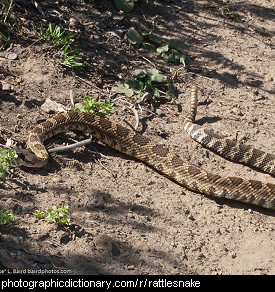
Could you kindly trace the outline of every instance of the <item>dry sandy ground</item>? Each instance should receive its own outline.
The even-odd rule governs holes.
[[[139,115],[141,121],[139,129],[144,131],[144,135],[165,144],[184,159],[211,172],[226,176],[244,177],[275,183],[274,178],[241,165],[230,162],[210,152],[194,142],[182,130],[182,122],[188,110],[189,91],[193,83],[199,84],[201,101],[212,101],[199,106],[197,119],[199,123],[270,153],[274,153],[275,101],[274,17],[274,1],[262,0],[230,2],[242,17],[242,21],[236,23],[222,16],[221,6],[228,5],[227,1],[175,1],[170,4],[157,3],[154,7],[142,6],[125,17],[107,1],[91,4],[80,1],[40,1],[43,11],[52,8],[60,12],[59,19],[46,19],[60,23],[72,16],[81,23],[77,38],[77,49],[82,56],[86,66],[75,72],[59,67],[58,54],[48,50],[48,45],[31,37],[30,21],[38,22],[43,18],[33,6],[17,7],[17,12],[26,27],[22,37],[13,38],[8,51],[18,54],[17,60],[0,59],[1,68],[15,74],[15,76],[0,71],[2,86],[0,93],[0,143],[4,144],[7,138],[17,139],[23,136],[40,120],[50,116],[41,110],[41,105],[48,98],[70,107],[70,91],[78,102],[87,94],[108,97],[108,91],[120,78],[128,79],[134,69],[157,67],[164,74],[174,76],[174,83],[180,93],[177,101],[182,107],[181,113],[176,105],[168,103],[160,105],[164,115],[159,117],[144,109]],[[66,153],[56,154],[44,169],[27,171],[16,169],[0,187],[0,210],[12,209],[16,218],[15,223],[0,228],[0,268],[23,269],[52,269],[69,271],[74,274],[275,274],[275,223],[274,212],[244,204],[221,199],[213,199],[187,190],[143,164],[98,143]],[[114,36],[110,31],[132,27],[143,30],[150,29],[152,23],[156,23],[156,33],[166,39],[174,42],[179,49],[188,53],[194,62],[188,67],[169,65],[161,60],[148,43],[134,49],[125,39]],[[44,209],[63,203],[70,205],[71,228],[65,229],[38,219],[33,215],[35,209]],[[110,118],[128,127],[136,122],[133,113],[120,101],[116,101]],[[60,137],[54,141],[64,141]]]

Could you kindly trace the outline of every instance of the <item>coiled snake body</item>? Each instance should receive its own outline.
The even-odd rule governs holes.
[[[223,177],[219,175],[210,173],[193,165],[187,163],[160,144],[156,143],[150,139],[131,129],[126,128],[103,117],[88,113],[70,111],[58,114],[38,125],[29,133],[28,144],[30,150],[34,153],[38,160],[37,166],[41,167],[47,163],[48,159],[48,154],[43,144],[44,140],[57,134],[58,133],[73,130],[78,130],[90,134],[107,145],[123,153],[136,158],[142,161],[181,185],[193,191],[210,196],[226,198],[256,205],[270,209],[275,210],[275,185],[250,179],[244,179],[237,177]],[[268,158],[263,158],[264,153],[249,148],[243,147],[244,155],[237,155],[237,144],[225,143],[225,138],[218,135],[210,134],[196,127],[193,123],[195,107],[194,105],[190,117],[185,120],[185,130],[190,132],[193,136],[202,141],[208,141],[208,148],[212,145],[217,152],[223,152],[230,153],[223,148],[229,148],[233,151],[229,155],[231,159],[239,160],[236,157],[240,157],[254,167],[258,167],[264,164],[264,169],[274,174],[275,164],[275,159],[274,155],[268,154]],[[192,90],[193,99],[196,94],[195,86]],[[216,138],[220,141],[212,142]],[[251,152],[253,156],[251,160]]]

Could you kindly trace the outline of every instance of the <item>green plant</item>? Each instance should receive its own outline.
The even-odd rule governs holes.
[[[67,46],[73,43],[75,34],[73,33],[67,33],[66,35],[65,31],[62,31],[60,26],[56,25],[53,25],[50,23],[47,30],[46,31],[45,35],[46,39],[50,41],[53,45],[61,48],[62,50],[63,48],[63,47]]]
[[[67,47],[63,48],[62,52],[64,55],[65,59],[62,63],[61,61],[61,65],[63,65],[67,67],[73,68],[74,67],[79,67],[83,65],[84,64],[77,61],[82,59],[81,58],[81,57],[77,55],[75,55],[74,50],[70,50],[70,48],[69,46],[65,46]]]
[[[124,94],[128,97],[134,97],[138,99],[146,93],[149,93],[151,96],[149,103],[155,107],[160,100],[161,94],[166,98],[173,101],[176,97],[176,90],[172,82],[171,78],[167,77],[165,79],[164,75],[160,74],[157,69],[148,69],[147,71],[139,69],[132,72],[132,76],[135,77],[135,80],[130,80],[122,82],[118,82],[112,89],[113,92],[118,93]]]
[[[136,45],[136,44],[138,45],[142,43],[143,39],[142,33],[141,35],[136,29],[132,28],[130,28],[126,33],[126,35],[128,39],[128,40],[131,44]]]
[[[182,52],[174,47],[167,43],[163,43],[159,48],[158,46],[157,51],[166,62],[177,64],[185,64],[189,65],[191,62],[191,60],[187,54]]]
[[[8,150],[7,152],[1,149],[0,150],[0,179],[2,179],[6,177],[6,175],[10,168],[15,167],[16,165],[16,159],[18,156],[15,150]]]
[[[83,100],[82,105],[79,107],[74,109],[75,111],[86,112],[94,113],[99,115],[104,116],[111,114],[112,108],[112,104],[105,100],[104,100],[103,104],[100,100],[95,100],[95,98],[91,96],[85,96]]]
[[[140,44],[144,41],[147,41],[152,43],[155,45],[160,45],[164,43],[164,40],[153,33],[153,32],[155,28],[152,28],[149,30],[141,33],[136,30],[136,29],[132,27],[126,32],[126,36],[127,36],[129,42],[133,44]]]
[[[139,45],[144,41],[150,42],[150,43],[154,44],[157,48],[156,50],[163,59],[167,62],[173,63],[176,64],[181,64],[188,65],[192,62],[190,58],[187,54],[182,52],[176,48],[172,45],[166,42],[161,38],[152,32],[154,31],[154,28],[153,28],[146,32],[141,33],[139,32],[134,28],[130,28],[126,33],[129,42],[134,45]]]
[[[223,6],[222,9],[222,14],[227,17],[231,19],[232,21],[236,22],[240,22],[242,19],[240,14],[236,12],[234,8],[230,5],[226,5],[228,6]]]
[[[64,61],[61,62],[61,65],[72,68],[73,67],[79,67],[83,65],[82,63],[78,62],[81,58],[80,56],[76,55],[75,50],[71,49],[71,45],[74,41],[75,34],[70,32],[68,33],[61,29],[61,27],[57,25],[54,25],[50,23],[46,31],[42,25],[39,30],[33,23],[33,29],[36,35],[40,37],[42,39],[47,41],[51,44],[53,49],[58,49],[64,57]]]
[[[9,223],[15,221],[15,218],[13,214],[12,210],[5,210],[7,211],[0,210],[0,225],[4,225]]]
[[[67,205],[62,204],[61,207],[54,206],[50,208],[47,208],[45,212],[40,210],[35,210],[34,214],[38,216],[41,219],[49,222],[50,223],[55,223],[59,225],[68,225],[70,224],[70,220],[67,215],[69,211],[69,206]]]
[[[157,46],[161,45],[165,42],[162,38],[158,36],[154,33],[155,27],[154,27],[150,29],[149,30],[142,33],[142,36],[144,40],[152,43]]]

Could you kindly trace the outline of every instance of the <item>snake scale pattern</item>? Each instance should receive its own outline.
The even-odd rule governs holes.
[[[29,133],[28,146],[38,160],[36,167],[43,167],[48,161],[49,156],[46,149],[43,144],[43,141],[61,132],[76,130],[91,134],[92,136],[118,151],[135,158],[145,163],[166,176],[188,189],[209,196],[220,197],[239,201],[275,210],[275,186],[274,184],[236,177],[223,177],[219,175],[210,173],[200,168],[183,161],[180,157],[172,153],[164,146],[155,142],[143,135],[100,116],[88,113],[69,111],[70,112],[60,113],[33,128]],[[240,149],[236,143],[232,144],[220,136],[195,127],[193,121],[197,105],[193,106],[190,116],[185,122],[185,128],[198,140],[204,141],[218,152],[229,152],[224,148],[229,148],[232,150],[229,155],[232,159],[242,161],[255,167],[263,166],[263,169],[271,170],[274,175],[275,156],[270,155],[267,159],[263,152],[257,152],[260,150],[249,149],[244,146],[241,154],[237,154]],[[197,94],[195,86],[192,90],[193,99]],[[218,143],[215,139],[219,139]]]
[[[198,99],[198,90],[197,86],[193,86],[191,90],[191,105],[190,112],[184,122],[184,130],[190,135],[192,139],[201,144],[205,147],[215,152],[225,158],[229,160],[247,165],[257,169],[275,176],[275,155],[268,153],[262,151],[253,147],[254,146],[239,143],[235,140],[230,140],[219,134],[212,131],[212,129],[207,129],[194,123],[197,111]]]

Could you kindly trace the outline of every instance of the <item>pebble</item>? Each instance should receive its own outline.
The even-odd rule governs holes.
[[[42,103],[41,108],[44,112],[49,113],[64,112],[66,111],[66,107],[61,104],[51,100],[47,98],[43,104]]]
[[[18,55],[15,53],[8,53],[6,56],[6,58],[10,60],[14,60],[18,58]]]
[[[186,217],[192,221],[196,220],[195,219],[192,214],[190,214]]]
[[[127,270],[135,270],[135,266],[133,265],[127,265]]]
[[[61,182],[62,178],[61,180],[61,177],[57,176],[55,177],[53,177],[52,180],[54,183],[58,183]]]
[[[232,108],[231,113],[232,113],[239,116],[244,116],[244,113],[241,111],[242,110],[237,107],[233,107],[235,108]]]
[[[273,77],[269,75],[266,75],[264,79],[265,79],[266,82],[272,82],[273,81]]]
[[[74,29],[76,29],[79,25],[79,21],[72,17],[70,17],[69,20],[69,26]]]
[[[12,53],[0,52],[0,57],[3,57],[10,60],[14,60],[18,58],[18,55],[16,53]]]
[[[4,81],[2,83],[1,89],[4,91],[8,91],[12,90],[12,85]]]

